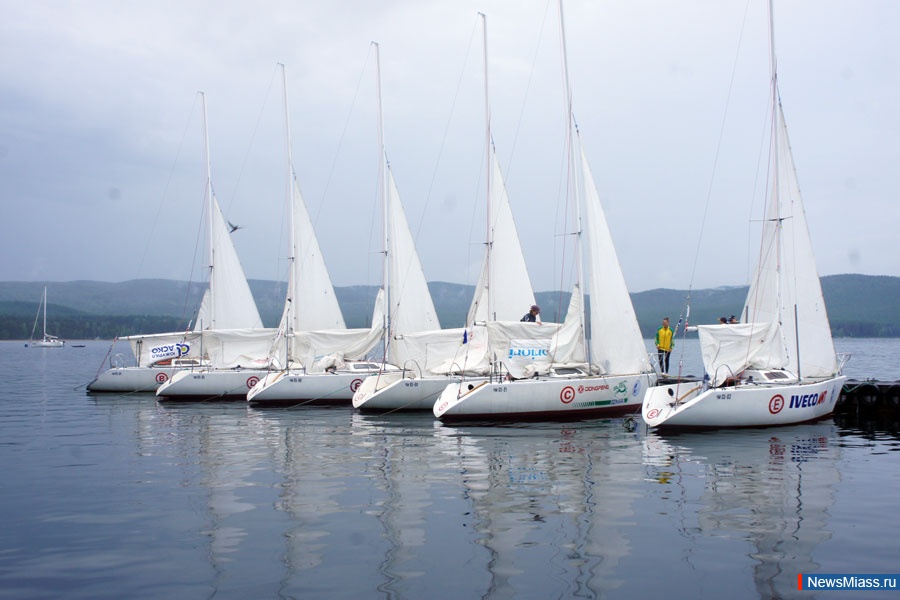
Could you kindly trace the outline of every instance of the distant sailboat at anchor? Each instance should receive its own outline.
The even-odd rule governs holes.
[[[47,287],[45,286],[43,292],[42,299],[37,312],[29,344],[32,348],[57,348],[64,347],[65,341],[47,333],[46,319],[47,303]],[[41,315],[43,309],[43,330],[41,339],[35,339],[35,335],[36,327]]]

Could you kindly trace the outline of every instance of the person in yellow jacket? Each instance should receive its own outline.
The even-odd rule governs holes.
[[[674,347],[674,332],[669,326],[669,318],[665,317],[662,321],[662,326],[657,330],[655,340],[656,345],[658,352],[659,364],[661,373],[665,375],[668,374],[670,353]]]

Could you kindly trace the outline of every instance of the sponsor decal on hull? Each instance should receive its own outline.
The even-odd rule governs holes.
[[[190,345],[185,343],[178,343],[176,344],[167,344],[151,348],[150,350],[151,358],[155,362],[161,360],[172,358],[179,358],[190,353]]]

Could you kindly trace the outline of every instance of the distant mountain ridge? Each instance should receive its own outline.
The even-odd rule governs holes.
[[[204,284],[170,280],[144,279],[115,283],[84,281],[48,283],[48,331],[65,338],[73,339],[171,331],[187,328],[196,311],[205,288]],[[833,334],[837,337],[900,337],[900,326],[893,318],[900,308],[900,277],[847,274],[828,276],[821,279]],[[45,282],[0,282],[0,339],[28,339]],[[655,289],[631,294],[643,335],[652,338],[663,316],[669,316],[674,324],[682,316],[688,294],[687,290]],[[691,323],[716,323],[720,316],[739,315],[747,292],[747,286],[691,290]],[[473,286],[433,281],[429,286],[443,327],[455,327],[463,324],[474,290]],[[347,286],[334,289],[349,327],[369,326],[377,286]],[[251,280],[250,285],[265,325],[275,327],[280,319],[285,293],[284,282]],[[550,291],[535,294],[545,321],[562,321],[569,300],[570,292]],[[523,300],[522,314],[529,309]]]

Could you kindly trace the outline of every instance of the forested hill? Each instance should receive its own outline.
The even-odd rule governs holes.
[[[203,284],[166,280],[134,280],[118,283],[83,281],[48,283],[48,332],[69,339],[111,338],[117,335],[174,331],[186,328],[196,312],[204,289]],[[893,317],[900,311],[900,277],[853,275],[833,275],[821,279],[833,332],[836,337],[900,337],[900,326]],[[44,283],[22,282],[2,282],[0,286],[0,339],[28,339],[32,331]],[[688,292],[683,290],[657,289],[631,294],[644,337],[652,337],[663,316],[670,316],[674,325],[683,314]],[[716,323],[720,316],[739,315],[747,292],[746,286],[691,291],[691,323]],[[430,288],[443,327],[462,326],[473,291],[472,286],[432,281]],[[349,327],[369,326],[376,290],[372,285],[335,288]],[[249,283],[266,326],[278,326],[286,287],[280,282],[253,280]],[[545,321],[562,320],[569,298],[569,292],[537,293]],[[529,308],[523,300],[522,314]]]

